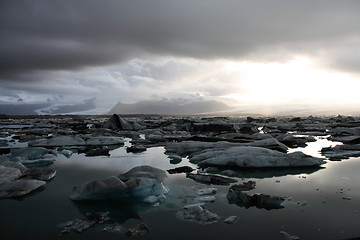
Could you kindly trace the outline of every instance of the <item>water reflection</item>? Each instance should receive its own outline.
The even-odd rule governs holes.
[[[137,166],[148,165],[165,170],[172,168],[174,168],[174,164],[168,156],[164,154],[165,150],[164,147],[155,147],[147,149],[147,151],[139,153],[127,153],[126,147],[119,147],[111,151],[110,152],[110,156],[105,156],[87,157],[83,154],[74,154],[68,159],[63,156],[58,155],[58,160],[55,164],[62,165],[73,165],[81,166],[88,169],[99,169],[112,171],[116,170],[118,174],[125,172]],[[190,166],[196,168],[197,166],[193,164],[189,163],[188,159],[184,158],[175,166]]]
[[[77,202],[73,202],[74,205],[81,214],[85,217],[87,213],[104,212],[109,212],[108,216],[112,222],[116,222],[120,224],[124,223],[130,219],[136,219],[141,220],[139,213],[143,212],[152,207],[151,205],[147,204],[138,204],[124,203],[120,203],[116,201],[111,201],[107,201],[95,202],[83,202],[79,203]]]
[[[211,170],[211,167],[210,170],[211,173],[225,175],[230,177],[245,178],[255,178],[260,179],[278,177],[290,175],[309,174],[311,174],[323,169],[325,169],[325,167],[315,166],[317,167],[308,167],[286,168],[288,167],[282,168],[245,168],[247,169],[241,168],[219,168]]]
[[[306,154],[311,156],[320,158],[324,158],[324,156],[320,152],[322,148],[331,147],[333,147],[337,145],[341,145],[343,143],[339,142],[331,141],[327,139],[330,135],[327,136],[319,137],[314,136],[316,140],[315,142],[308,142],[306,147],[293,148],[288,150],[288,153],[296,152],[297,151],[301,151]]]

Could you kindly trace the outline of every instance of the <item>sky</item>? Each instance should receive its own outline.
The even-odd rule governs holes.
[[[252,105],[287,106],[316,105],[330,107],[360,105],[360,27],[360,0],[303,0],[299,1],[291,0],[201,0],[38,0],[0,0],[0,105],[35,104],[55,109],[65,105],[89,105],[86,113],[107,113],[117,102],[132,103],[145,100],[168,99],[220,100],[232,106]]]

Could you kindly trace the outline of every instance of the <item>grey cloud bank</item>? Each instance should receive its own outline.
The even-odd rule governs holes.
[[[143,97],[148,97],[157,92],[160,85],[173,81],[180,81],[178,76],[187,77],[183,72],[196,71],[197,64],[183,64],[180,59],[197,59],[201,61],[215,61],[220,58],[236,61],[285,61],[297,55],[313,57],[320,65],[346,72],[358,73],[360,62],[358,55],[360,34],[358,30],[360,1],[289,1],[285,0],[239,1],[179,1],[171,0],[151,1],[75,0],[71,1],[57,0],[24,0],[18,1],[2,0],[0,4],[0,85],[9,95],[28,94],[77,94],[86,99],[94,96],[104,101],[109,97],[101,96],[100,92],[115,94],[114,89],[119,89],[123,96],[133,96],[134,92],[128,92],[143,89],[148,90]],[[178,91],[171,82],[167,92],[188,93],[202,91],[210,76],[193,80],[193,86],[202,86],[198,89]],[[158,58],[173,58],[173,62],[169,61],[158,68],[155,63],[147,73],[143,69],[149,66],[143,62],[155,62]],[[226,94],[227,85],[224,89],[217,84],[212,85],[207,83],[209,94],[219,95]],[[117,98],[113,104],[118,100],[132,101],[143,100],[139,98]],[[114,77],[114,67],[118,75]],[[95,77],[88,75],[95,72]],[[121,72],[125,68],[127,72]]]

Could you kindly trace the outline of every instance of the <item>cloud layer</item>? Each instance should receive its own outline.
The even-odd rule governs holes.
[[[212,58],[263,58],[265,53],[270,58],[272,54],[277,58],[285,53],[320,54],[328,48],[337,52],[345,41],[358,40],[360,34],[358,30],[360,1],[289,1],[285,0],[239,1],[192,1],[158,0],[152,1],[74,0],[69,1],[59,0],[23,0],[17,1],[5,0],[0,3],[0,33],[1,37],[0,52],[1,73],[13,72],[17,73],[31,70],[78,69],[83,67],[104,65],[117,62],[124,62],[146,54],[180,56],[205,59]],[[346,61],[359,61],[350,55]]]
[[[226,0],[222,1],[164,0],[124,0],[120,1],[108,0],[2,0],[0,6],[0,92],[17,96],[24,93],[45,94],[72,94],[84,95],[83,99],[92,97],[102,91],[117,89],[130,101],[134,91],[145,92],[144,96],[155,94],[157,89],[159,94],[205,92],[209,95],[218,96],[226,94],[233,80],[224,80],[226,73],[215,72],[213,76],[195,69],[199,67],[204,71],[212,71],[210,67],[202,68],[201,63],[207,62],[208,66],[217,61],[286,62],[297,56],[309,57],[322,68],[355,74],[359,74],[360,59],[359,55],[360,35],[358,24],[360,20],[360,2],[356,0],[339,1],[335,0],[306,0],[300,1],[278,0]],[[186,85],[182,87],[176,86],[176,81]],[[166,57],[166,63],[161,62]],[[189,88],[184,90],[187,83]]]

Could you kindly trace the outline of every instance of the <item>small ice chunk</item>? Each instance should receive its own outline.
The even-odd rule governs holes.
[[[303,202],[299,202],[297,203],[301,206],[305,206],[309,204],[305,201],[301,201]]]
[[[199,197],[195,199],[197,202],[202,202],[207,203],[214,202],[215,200],[215,196],[201,196],[203,197]]]
[[[166,172],[160,169],[144,165],[142,166],[136,167],[125,173],[121,174],[117,177],[113,176],[103,180],[93,180],[78,186],[74,187],[69,199],[74,201],[101,200],[111,199],[142,202],[149,203],[154,203],[163,201],[166,197],[164,195],[168,193],[168,189],[163,185],[162,181],[167,177]]]
[[[216,194],[217,193],[217,189],[215,188],[205,188],[201,189],[197,191],[197,195],[201,196],[204,195]]]
[[[294,236],[284,231],[280,231],[280,233],[284,240],[298,240],[301,239],[297,236]]]
[[[224,220],[224,223],[229,224],[231,224],[235,222],[237,218],[237,216],[231,216],[227,218]]]
[[[168,158],[170,159],[170,163],[173,164],[177,164],[181,162],[182,160],[182,158],[178,155],[169,155]]]
[[[199,204],[195,204],[193,205],[189,205],[185,206],[183,210],[180,210],[177,214],[178,217],[183,220],[196,222],[202,224],[209,224],[217,222],[220,218],[218,215],[211,212],[207,210],[202,206]]]
[[[186,166],[181,166],[183,167],[179,167],[172,169],[167,170],[167,171],[169,174],[184,173],[189,173],[193,171],[194,169],[192,167]]]
[[[143,202],[148,203],[154,203],[158,202],[158,198],[155,196],[151,195],[146,197],[143,199]]]
[[[65,157],[70,158],[73,153],[71,150],[63,149],[60,153],[65,156]]]
[[[84,231],[91,227],[94,227],[95,225],[103,223],[109,220],[108,216],[109,212],[97,212],[95,213],[86,213],[86,219],[77,219],[71,220],[63,224],[63,229],[61,233],[62,234],[67,234],[71,232],[74,232],[79,233]]]
[[[150,231],[149,227],[144,223],[140,224],[137,228],[129,228],[125,234],[130,237],[131,236],[139,236],[139,237],[144,235]]]
[[[193,180],[201,183],[219,185],[228,185],[231,183],[237,182],[237,180],[236,179],[224,177],[212,174],[199,174],[187,173],[186,176],[188,178],[194,179]]]

